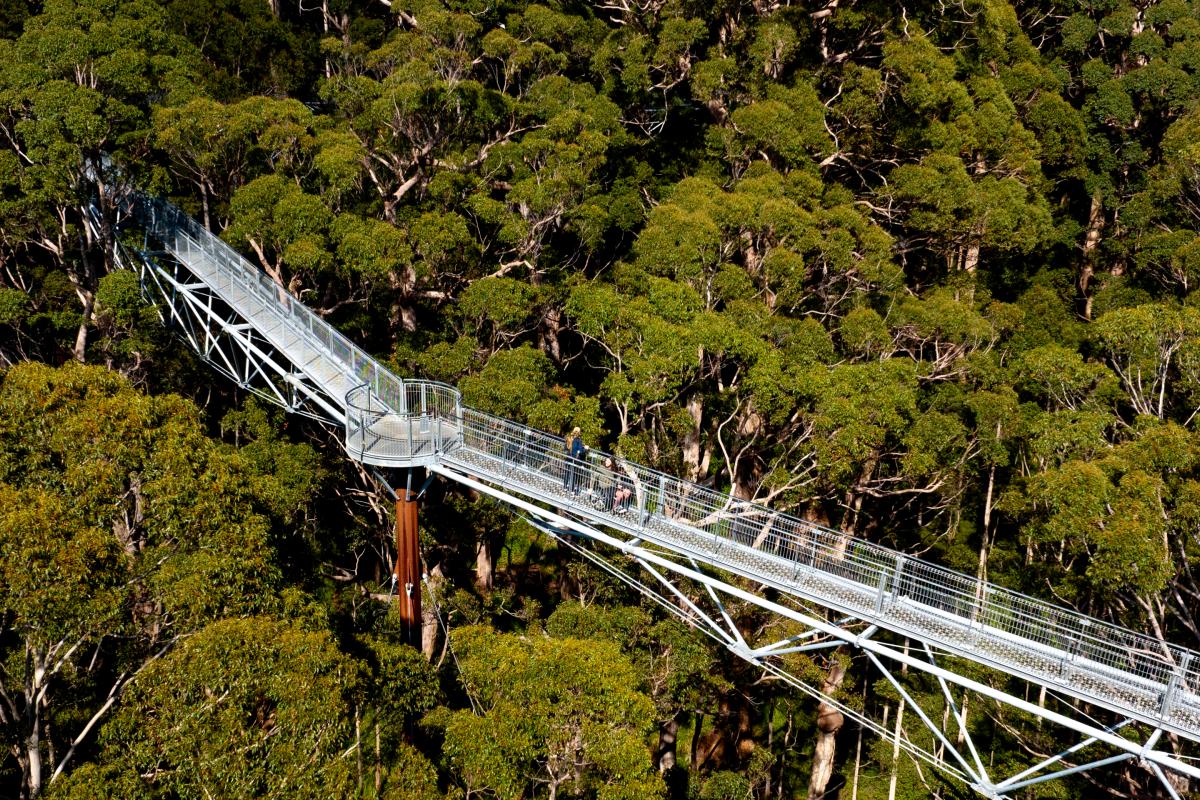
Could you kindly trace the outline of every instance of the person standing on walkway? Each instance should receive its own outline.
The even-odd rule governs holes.
[[[596,487],[598,498],[598,508],[606,512],[611,512],[614,507],[614,494],[617,476],[615,472],[615,465],[611,457],[606,457],[602,463],[602,468],[597,472]]]
[[[567,457],[564,473],[564,489],[574,493],[578,491],[578,487],[582,462],[585,456],[586,450],[582,440],[580,427],[575,427],[568,436],[566,442]]]

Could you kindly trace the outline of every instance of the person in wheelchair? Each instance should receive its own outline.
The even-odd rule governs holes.
[[[619,515],[626,513],[630,506],[633,493],[631,482],[627,475],[621,474],[616,477],[615,490],[613,494],[612,507],[612,512]]]

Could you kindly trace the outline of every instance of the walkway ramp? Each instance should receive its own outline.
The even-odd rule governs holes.
[[[141,248],[118,247],[118,257],[141,276],[142,286],[202,357],[243,386],[288,408],[344,427],[346,452],[358,461],[387,468],[421,466],[480,489],[527,512],[612,546],[662,581],[691,619],[710,622],[733,652],[766,667],[778,655],[806,648],[789,640],[764,647],[750,647],[729,618],[705,612],[663,576],[667,573],[700,582],[724,615],[718,594],[742,598],[806,624],[825,641],[856,646],[889,674],[880,659],[926,670],[943,682],[956,683],[1079,732],[1086,743],[1108,745],[1119,753],[1093,765],[1134,758],[1200,778],[1194,762],[1157,745],[1162,732],[1200,743],[1200,658],[1193,652],[756,504],[745,502],[613,456],[613,469],[606,469],[600,452],[581,462],[567,458],[561,438],[463,406],[457,389],[437,382],[399,378],[192,219],[164,201],[142,197],[134,201],[134,216],[144,236]],[[947,655],[969,660],[1043,686],[1065,698],[1108,709],[1117,716],[1112,726],[1046,709],[956,671]],[[995,798],[1047,776],[992,780],[968,737],[972,758],[953,752],[958,761],[944,766]],[[914,657],[878,632],[922,643],[927,656]],[[804,608],[810,602],[858,624],[838,625]],[[620,484],[632,490],[628,502],[616,504],[609,488]],[[1134,739],[1118,729],[1135,722],[1145,726],[1145,735]],[[1050,768],[1061,755],[1036,768]]]

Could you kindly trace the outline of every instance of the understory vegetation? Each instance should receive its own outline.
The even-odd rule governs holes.
[[[496,503],[436,479],[420,506],[425,605],[423,648],[407,646],[392,604],[393,509],[374,474],[342,456],[337,431],[270,406],[208,369],[173,335],[111,255],[125,190],[136,187],[175,202],[397,373],[455,383],[469,405],[562,435],[578,425],[588,445],[1190,648],[1200,648],[1200,9],[1195,0],[964,0],[902,4],[877,0],[5,0],[0,6],[0,798],[288,798],[704,800],[968,798],[972,791],[804,693],[737,658]],[[788,670],[855,710],[940,753],[889,683],[849,648],[788,655]],[[1007,775],[1070,744],[1061,733],[980,696],[957,697],[989,771]],[[1025,798],[1166,797],[1151,772],[1131,761],[1018,792]],[[727,611],[757,641],[801,630],[746,603]],[[961,672],[1049,707],[1067,701],[967,663]],[[937,681],[911,676],[908,690],[934,710],[945,707]],[[955,738],[949,709],[933,721]],[[93,205],[101,235],[83,224]]]

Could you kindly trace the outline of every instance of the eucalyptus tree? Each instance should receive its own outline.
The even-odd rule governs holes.
[[[49,0],[38,15],[26,19],[19,39],[0,41],[0,129],[3,133],[2,199],[0,209],[5,257],[47,264],[52,271],[66,275],[80,308],[72,350],[77,360],[83,361],[93,314],[97,281],[106,271],[104,242],[92,242],[80,214],[94,200],[104,218],[110,220],[121,189],[138,171],[112,168],[119,163],[130,165],[145,157],[152,103],[163,98],[181,100],[198,94],[196,53],[185,40],[167,33],[164,9],[150,0],[130,2]],[[32,279],[27,272],[17,288],[28,289]]]
[[[102,367],[69,366],[56,370],[36,363],[9,368],[0,380],[0,491],[3,495],[0,609],[0,723],[22,773],[22,796],[32,797],[73,767],[132,682],[210,620],[278,609],[280,574],[274,542],[277,526],[305,503],[316,476],[311,450],[297,453],[301,469],[264,471],[249,457],[215,444],[204,435],[197,408],[175,395],[145,396]]]
[[[486,793],[515,800],[537,792],[550,798],[595,797],[605,800],[637,800],[661,797],[662,783],[654,772],[643,740],[654,718],[652,701],[637,689],[637,673],[615,644],[593,640],[505,635],[482,629],[459,629],[456,641],[464,689],[478,705],[478,714],[468,710],[436,712],[428,719],[444,730],[443,758],[460,786],[469,794]]]

